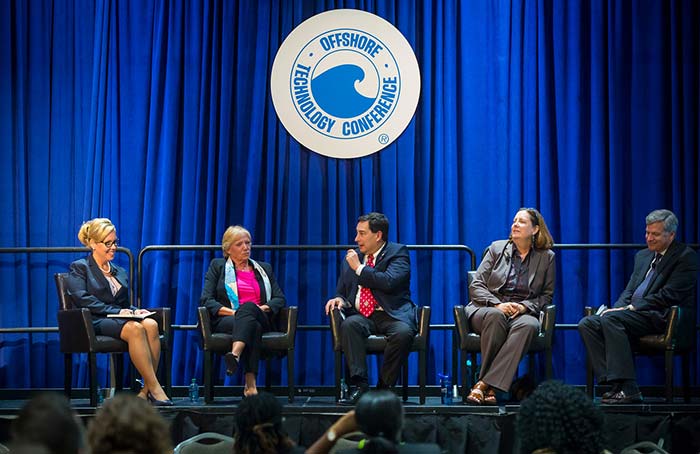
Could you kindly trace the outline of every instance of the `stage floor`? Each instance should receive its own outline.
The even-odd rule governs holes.
[[[446,453],[486,453],[511,454],[520,451],[515,427],[519,404],[486,407],[460,404],[441,405],[439,397],[428,397],[425,405],[420,405],[417,397],[411,396],[405,404],[405,427],[403,436],[405,441],[438,443]],[[647,398],[642,405],[599,405],[606,418],[605,425],[609,449],[614,453],[635,442],[664,440],[666,449],[674,453],[700,453],[700,401],[695,399],[690,403],[684,403],[679,399],[670,405],[660,398]],[[205,405],[202,398],[196,404],[183,397],[174,397],[174,407],[158,408],[162,415],[170,422],[174,444],[202,432],[215,432],[231,435],[233,431],[233,419],[240,397],[216,397],[212,404]],[[287,398],[279,396],[280,401],[284,406],[285,427],[291,437],[301,445],[307,446],[314,442],[333,422],[350,408],[336,405],[333,396],[297,396],[292,404],[287,403]],[[27,400],[0,399],[0,442],[8,438],[10,423]],[[72,399],[70,403],[87,424],[96,410],[86,399]]]

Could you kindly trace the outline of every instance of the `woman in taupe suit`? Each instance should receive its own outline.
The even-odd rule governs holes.
[[[535,208],[521,208],[514,217],[509,239],[496,241],[490,245],[480,265],[470,286],[470,302],[465,309],[472,330],[481,335],[481,346],[482,362],[479,380],[472,389],[467,398],[470,403],[496,405],[495,390],[508,391],[520,361],[527,350],[531,340],[540,330],[539,314],[551,302],[555,284],[555,255],[551,248],[554,242],[542,216]]]

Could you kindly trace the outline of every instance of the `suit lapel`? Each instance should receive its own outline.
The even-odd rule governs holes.
[[[656,267],[655,274],[649,283],[649,285],[646,293],[648,293],[661,274],[663,274],[666,268],[671,262],[675,261],[675,257],[680,251],[675,241],[673,241],[666,252],[666,253],[661,259]],[[651,253],[646,267],[647,271],[655,254]]]
[[[542,254],[538,251],[533,248],[530,253],[532,254],[530,258],[530,263],[528,267],[528,288],[530,289],[532,288],[534,279],[537,274],[537,270],[539,266]]]

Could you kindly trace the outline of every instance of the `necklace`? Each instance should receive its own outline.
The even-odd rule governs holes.
[[[108,261],[105,265],[106,265],[106,269],[105,270],[105,266],[100,265],[100,268],[102,272],[106,274],[110,274],[111,272],[111,267]]]

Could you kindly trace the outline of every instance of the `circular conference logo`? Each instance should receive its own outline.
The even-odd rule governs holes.
[[[289,133],[304,146],[322,155],[335,158],[353,158],[365,156],[378,151],[395,141],[408,125],[416,109],[420,93],[420,73],[415,55],[410,45],[401,33],[386,20],[367,12],[351,9],[337,9],[315,15],[296,27],[283,42],[274,60],[271,78],[272,99],[278,116]]]

